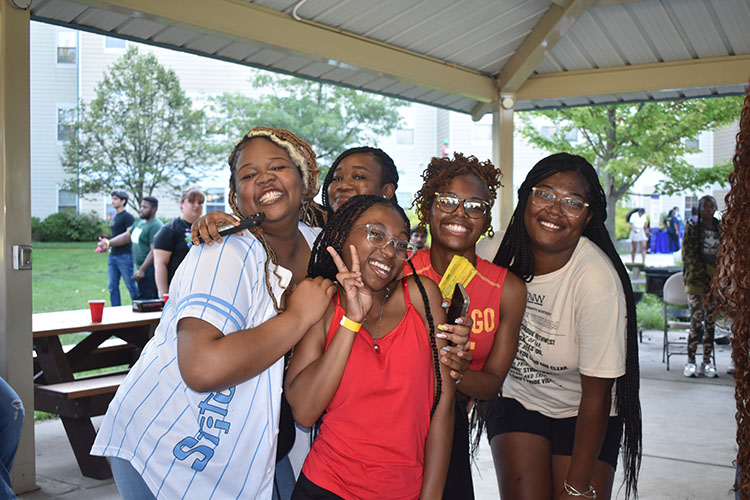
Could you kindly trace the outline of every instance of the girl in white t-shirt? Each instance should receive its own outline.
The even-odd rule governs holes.
[[[645,208],[639,208],[632,211],[628,216],[627,220],[630,227],[630,232],[629,237],[632,246],[631,253],[631,262],[635,262],[635,256],[638,248],[640,245],[640,251],[644,265],[647,251],[647,242],[649,235],[648,221],[645,212]]]
[[[230,157],[230,205],[239,217],[263,211],[266,215],[260,227],[224,238],[221,244],[193,246],[170,283],[170,297],[154,335],[114,397],[103,420],[91,453],[109,458],[117,486],[124,500],[156,498],[271,498],[285,354],[325,312],[336,289],[329,279],[304,279],[315,232],[302,221],[310,221],[312,201],[320,184],[314,153],[309,145],[287,130],[256,127],[238,142]],[[296,290],[282,301],[282,294],[296,284]]]
[[[506,267],[528,282],[526,309],[520,331],[518,351],[499,398],[490,411],[487,426],[502,499],[558,499],[587,498],[610,499],[620,444],[622,439],[626,498],[637,493],[637,479],[641,454],[641,426],[635,306],[629,278],[605,228],[606,199],[593,166],[580,156],[562,153],[547,157],[534,166],[518,191],[519,201],[493,263]]]

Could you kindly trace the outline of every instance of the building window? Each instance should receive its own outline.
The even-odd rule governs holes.
[[[106,36],[104,42],[104,48],[108,50],[123,51],[127,48],[126,47],[127,42],[125,39],[108,36]]]
[[[685,145],[687,148],[696,149],[700,149],[700,142],[699,137],[694,137],[696,138],[686,138],[685,141]]]
[[[209,188],[205,190],[206,197],[205,204],[205,209],[206,213],[214,211],[226,211],[225,202],[225,192],[224,188]]]
[[[543,138],[547,139],[551,139],[555,133],[556,129],[554,126],[542,126],[540,131]]]
[[[407,129],[398,129],[396,132],[396,138],[397,144],[402,145],[412,145],[414,142],[414,129],[409,128]]]
[[[686,221],[691,215],[692,209],[695,207],[697,210],[698,202],[698,198],[695,196],[685,196],[684,201],[684,212],[685,216],[684,217]]]
[[[567,130],[565,137],[568,142],[572,144],[574,144],[578,142],[578,131],[577,129],[573,129],[568,131]]]
[[[60,188],[58,188],[58,212],[69,212],[76,213],[78,206],[78,198],[75,192],[74,192]]]
[[[57,107],[57,142],[63,142],[69,140],[73,134],[76,112],[75,107]]]
[[[492,125],[483,123],[474,123],[473,128],[473,133],[475,141],[487,142],[492,140]]]
[[[64,30],[62,29],[57,32],[57,64],[75,65],[77,61],[77,32],[72,30]]]

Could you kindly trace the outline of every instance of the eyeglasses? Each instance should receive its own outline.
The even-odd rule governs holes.
[[[396,257],[404,260],[408,260],[413,256],[416,251],[416,247],[409,242],[392,236],[389,232],[373,224],[365,224],[363,225],[353,226],[352,229],[366,229],[368,243],[374,247],[379,248],[385,248],[392,242]]]
[[[589,203],[585,202],[580,199],[571,197],[563,197],[558,195],[552,191],[547,189],[536,187],[532,187],[532,203],[539,208],[549,208],[559,199],[562,212],[566,215],[572,217],[577,218],[582,215],[586,208],[590,206]]]
[[[452,193],[435,193],[436,197],[436,205],[443,213],[452,213],[456,211],[461,204],[467,216],[471,218],[478,219],[483,218],[487,213],[492,203],[485,200],[475,198],[467,199],[463,199]]]

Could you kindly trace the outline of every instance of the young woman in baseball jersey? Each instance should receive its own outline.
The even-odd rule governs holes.
[[[625,496],[637,495],[636,484],[641,452],[638,351],[635,306],[629,276],[605,228],[606,198],[595,169],[582,157],[561,152],[541,160],[533,167],[518,191],[519,201],[494,261],[528,281],[526,310],[521,328],[518,351],[502,390],[502,396],[488,416],[488,431],[502,499],[539,499],[610,498],[623,430]]]
[[[473,449],[477,445],[483,422],[479,409],[473,412],[473,421],[470,426],[468,412],[474,400],[484,401],[496,398],[516,351],[519,327],[525,304],[525,285],[518,277],[476,255],[475,246],[481,235],[491,231],[491,209],[497,194],[501,173],[490,161],[481,162],[472,156],[466,157],[457,152],[453,158],[433,158],[422,175],[424,184],[416,196],[414,205],[421,224],[429,225],[432,241],[430,248],[417,252],[412,261],[417,273],[426,275],[439,284],[454,256],[464,257],[476,268],[476,274],[465,286],[470,299],[469,317],[473,320],[470,333],[468,354],[472,357],[468,371],[463,375],[453,369],[451,375],[457,379],[456,415],[450,467],[444,499],[466,500],[474,498],[470,462],[470,427],[474,430]],[[467,355],[458,351],[459,356]]]
[[[351,198],[337,210],[315,242],[308,272],[310,276],[337,280],[338,292],[322,319],[311,328],[294,350],[285,384],[285,391],[297,422],[310,427],[322,416],[320,430],[306,459],[292,499],[437,499],[441,497],[448,463],[452,432],[454,384],[448,374],[449,369],[438,362],[438,350],[447,343],[435,337],[436,325],[448,333],[461,330],[465,340],[467,327],[446,324],[440,293],[435,283],[416,275],[399,279],[405,262],[414,254],[414,248],[408,241],[410,224],[402,209],[380,196],[362,195]]]
[[[224,238],[222,244],[193,246],[170,284],[170,297],[154,335],[120,387],[105,415],[91,453],[109,457],[118,488],[125,500],[155,498],[223,499],[228,498],[270,499],[274,469],[284,357],[309,326],[317,322],[328,306],[336,288],[325,278],[304,279],[315,233],[302,220],[309,220],[311,202],[320,184],[314,154],[309,145],[286,130],[256,127],[238,142],[230,157],[230,204],[238,217],[263,211],[266,217],[260,227]],[[282,298],[283,292],[296,284],[295,292]]]

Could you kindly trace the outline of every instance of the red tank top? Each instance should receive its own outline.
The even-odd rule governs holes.
[[[494,342],[494,337],[499,325],[499,313],[504,281],[507,274],[507,269],[491,263],[477,256],[477,273],[466,288],[470,301],[469,314],[474,323],[470,335],[470,350],[473,356],[470,369],[478,371],[482,369],[491,350]],[[430,249],[424,249],[417,252],[411,260],[418,274],[427,276],[439,284],[442,277],[432,267],[430,259]],[[411,274],[411,268],[407,262],[404,267],[404,275]]]
[[[406,313],[397,327],[378,341],[380,352],[375,352],[372,338],[364,327],[357,334],[339,386],[322,417],[321,429],[303,465],[303,473],[313,483],[346,499],[418,499],[421,491],[426,439],[430,423],[430,411],[434,400],[433,359],[428,335],[422,318],[410,302],[406,277],[401,283],[406,303]],[[344,311],[335,297],[335,313],[326,340],[326,349],[335,334]]]

